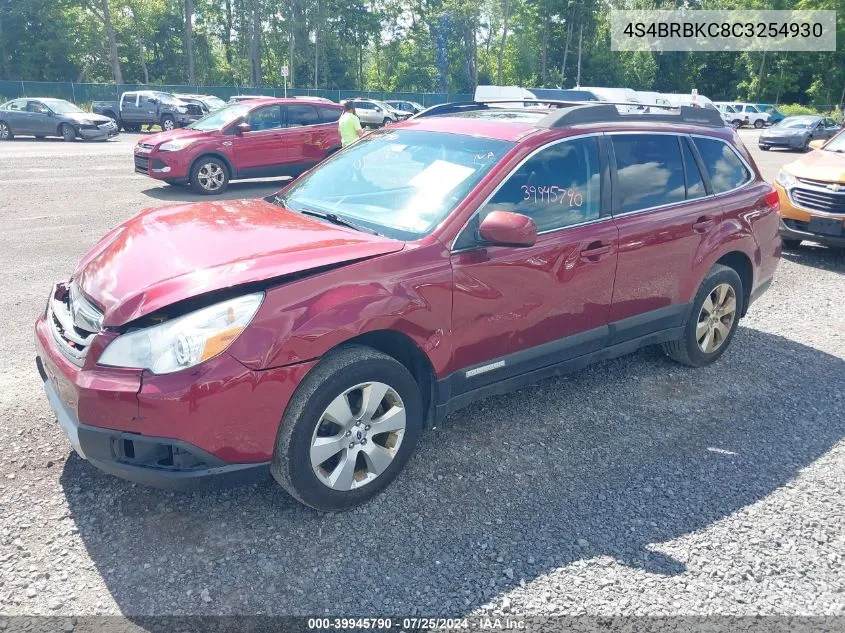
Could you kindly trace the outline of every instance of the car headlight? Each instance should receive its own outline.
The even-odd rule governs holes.
[[[158,147],[159,151],[178,151],[183,149],[189,146],[194,143],[198,139],[178,139],[166,142],[162,144]]]
[[[264,296],[262,291],[218,303],[157,325],[124,334],[110,343],[99,358],[98,364],[113,367],[147,369],[156,374],[167,374],[195,366],[225,351],[247,326],[260,306]]]
[[[179,113],[183,114],[187,113],[187,107],[183,106],[177,106],[177,108],[176,108]]]
[[[797,182],[796,178],[790,174],[781,169],[776,176],[776,181],[782,186],[786,189],[793,187]]]

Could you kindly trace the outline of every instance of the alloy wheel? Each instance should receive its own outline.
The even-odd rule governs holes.
[[[225,174],[223,169],[219,164],[212,162],[202,164],[197,173],[197,178],[200,185],[204,190],[211,192],[219,190],[222,186],[225,180]]]
[[[7,140],[9,137],[9,128],[7,124],[5,123],[0,123],[0,140]]]
[[[170,131],[174,129],[174,123],[172,119],[166,118],[163,123],[163,127],[165,131]]]
[[[703,304],[698,317],[696,332],[696,339],[700,350],[707,354],[713,353],[721,347],[727,339],[734,324],[736,317],[737,304],[735,290],[730,284],[723,283],[716,286],[708,295]]]
[[[370,483],[386,471],[399,451],[406,429],[406,413],[404,405],[397,391],[385,383],[377,382],[366,382],[355,386],[334,398],[321,416],[313,433],[310,450],[310,461],[314,473],[323,484],[332,489],[342,491],[360,488]]]

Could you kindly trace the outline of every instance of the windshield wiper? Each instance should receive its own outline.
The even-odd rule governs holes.
[[[374,230],[355,223],[342,217],[330,212],[323,212],[305,208],[301,208],[297,211],[302,214],[320,218],[328,221],[334,224],[350,228],[375,235],[381,235],[376,231]]]

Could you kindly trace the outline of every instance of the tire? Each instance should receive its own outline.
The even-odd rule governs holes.
[[[162,116],[160,124],[162,131],[169,131],[174,130],[176,126],[174,118],[170,114]]]
[[[800,247],[802,240],[798,239],[782,239],[782,246],[787,249],[794,250]]]
[[[386,117],[382,122],[382,127],[388,126],[391,122],[391,119]]]
[[[744,305],[743,283],[735,270],[716,263],[702,282],[691,307],[682,338],[676,341],[664,343],[662,348],[668,356],[677,362],[694,367],[703,367],[717,360],[728,348],[737,328]],[[728,287],[733,296],[726,294],[724,298],[725,312],[709,315],[722,326],[709,327],[704,308],[707,301],[711,307],[719,307],[719,290]],[[729,315],[727,311],[731,305],[732,298],[733,312]],[[732,316],[729,326],[724,320]],[[709,346],[718,344],[715,348]]]
[[[732,121],[732,126],[733,124],[734,129],[739,129],[743,126],[743,121],[739,119],[735,119],[737,120]]]
[[[342,511],[366,502],[385,488],[397,477],[413,452],[423,426],[422,399],[416,382],[408,370],[395,359],[369,347],[351,345],[339,348],[325,356],[299,386],[288,406],[280,425],[271,466],[273,477],[285,490],[302,503],[321,511]],[[361,385],[376,384],[376,394],[386,387],[385,396],[371,406],[376,407],[372,426],[376,428],[382,418],[399,423],[399,418],[384,413],[386,408],[404,410],[404,428],[400,431],[371,434],[363,408],[364,392]],[[312,465],[312,443],[322,438],[330,448],[322,453],[328,458],[318,464]],[[346,422],[349,428],[328,421],[329,411],[339,401],[347,404],[335,409]],[[350,470],[343,471],[342,464],[350,464]],[[371,461],[371,454],[380,458]]]
[[[753,124],[755,129],[760,129],[764,127],[764,125],[763,121],[758,119]]]
[[[72,142],[76,140],[77,134],[76,130],[74,129],[72,125],[66,123],[62,123],[59,129],[60,134],[65,142]]]
[[[9,125],[4,121],[0,121],[0,142],[14,139],[14,134],[13,134]]]
[[[190,176],[190,183],[193,190],[197,193],[208,195],[212,195],[221,193],[226,190],[230,177],[228,166],[221,159],[214,156],[202,156],[196,160],[191,169]]]

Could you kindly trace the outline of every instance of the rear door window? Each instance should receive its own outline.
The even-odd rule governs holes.
[[[317,110],[314,106],[308,105],[290,105],[286,107],[287,111],[287,127],[296,127],[312,125],[319,123],[320,121]]]
[[[621,134],[611,136],[616,160],[615,202],[614,207],[615,213],[628,213],[684,201],[686,194],[685,174],[677,135],[659,134]]]
[[[713,192],[718,194],[733,190],[751,180],[752,176],[748,169],[729,145],[721,140],[699,137],[693,137],[693,141],[699,153],[710,180]]]
[[[326,107],[322,106],[318,107],[319,119],[321,123],[329,123],[338,121],[342,113],[342,109],[334,107]]]
[[[682,151],[684,167],[686,190],[686,198],[689,199],[699,198],[705,196],[706,192],[703,179],[698,165],[686,139],[681,139]]]

